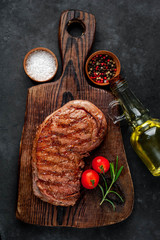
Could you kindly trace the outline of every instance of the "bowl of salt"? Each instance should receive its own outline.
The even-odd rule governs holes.
[[[55,75],[57,71],[58,67],[58,62],[56,57],[54,53],[48,49],[46,48],[40,47],[30,50],[25,56],[23,64],[25,72],[28,76],[30,78],[34,81],[39,82],[47,82],[51,80]]]

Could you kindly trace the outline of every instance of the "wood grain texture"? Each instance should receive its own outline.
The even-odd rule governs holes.
[[[95,31],[95,19],[93,15],[85,12],[72,10],[63,12],[60,19],[59,32],[59,39],[63,65],[63,70],[61,78],[57,81],[53,83],[48,83],[33,87],[28,90],[28,94],[24,126],[22,134],[20,149],[19,168],[19,177],[18,196],[16,217],[21,220],[28,223],[49,226],[65,226],[83,228],[102,226],[113,224],[121,221],[125,219],[131,214],[133,206],[134,192],[132,181],[123,145],[123,142],[119,125],[114,125],[108,117],[108,111],[107,106],[114,98],[111,93],[102,89],[98,89],[91,86],[87,83],[84,72],[84,62],[93,42]],[[81,190],[81,196],[75,206],[71,207],[57,207],[42,201],[33,195],[32,186],[32,178],[31,159],[32,145],[35,134],[38,127],[48,115],[69,101],[75,99],[81,99],[90,101],[103,111],[106,117],[108,124],[107,134],[102,144],[85,159],[86,164],[86,168],[90,168],[91,160],[96,156],[101,155],[106,157],[115,163],[116,156],[119,155],[119,164],[124,166],[122,173],[117,182],[116,188],[121,194],[125,200],[123,204],[115,198],[116,207],[116,211],[114,212],[111,205],[105,203],[99,207],[100,199],[100,192],[98,188],[91,190]],[[85,27],[85,33],[80,37],[75,38],[69,35],[67,31],[67,27],[70,22],[75,20],[81,21]]]

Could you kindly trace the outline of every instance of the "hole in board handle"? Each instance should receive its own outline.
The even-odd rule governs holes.
[[[72,20],[68,22],[67,26],[67,30],[69,34],[73,37],[81,37],[84,33],[86,29],[84,23],[81,21],[77,19],[72,19]]]

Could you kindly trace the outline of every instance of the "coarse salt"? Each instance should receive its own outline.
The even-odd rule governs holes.
[[[48,80],[55,74],[57,66],[56,67],[56,62],[54,56],[52,56],[49,52],[42,50],[38,50],[33,52],[28,56],[26,63],[26,69],[29,76],[33,79],[39,81],[44,81]]]

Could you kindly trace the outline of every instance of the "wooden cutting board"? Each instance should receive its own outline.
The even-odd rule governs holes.
[[[123,145],[120,127],[119,125],[114,125],[108,117],[108,111],[107,106],[114,98],[112,94],[108,91],[90,86],[85,78],[84,69],[84,63],[89,50],[91,49],[95,33],[95,17],[91,14],[80,11],[71,10],[63,12],[60,19],[59,32],[59,36],[60,48],[62,56],[63,66],[62,76],[56,82],[38,85],[33,87],[28,90],[28,94],[24,126],[21,139],[19,165],[19,175],[18,198],[16,216],[19,219],[27,223],[49,226],[65,226],[83,228],[102,226],[113,224],[121,221],[125,219],[131,214],[134,200],[134,191],[131,177]],[[116,187],[124,199],[124,204],[115,199],[116,211],[113,211],[112,206],[107,202],[100,206],[100,190],[97,188],[93,190],[86,190],[82,188],[81,192],[81,196],[75,206],[71,207],[57,207],[42,201],[33,195],[32,186],[32,178],[31,159],[32,145],[35,134],[38,127],[48,115],[69,101],[75,99],[81,99],[88,100],[95,104],[105,114],[108,124],[108,130],[104,142],[85,159],[87,169],[93,158],[99,155],[106,157],[111,161],[115,162],[116,156],[119,155],[119,166],[123,165],[124,168],[118,181]],[[73,37],[67,32],[68,25],[77,22],[83,25],[84,33],[79,37]]]

